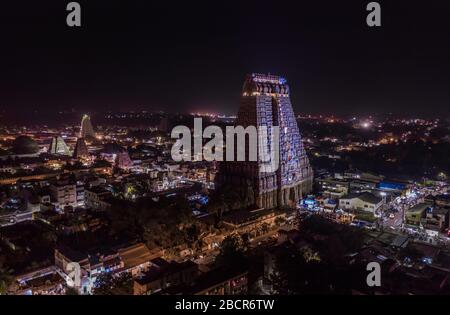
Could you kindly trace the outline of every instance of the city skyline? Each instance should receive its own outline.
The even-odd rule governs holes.
[[[285,77],[253,73],[247,76],[241,91],[241,106],[235,117],[184,115],[169,115],[162,113],[111,113],[103,116],[111,122],[98,124],[86,114],[71,113],[79,120],[52,128],[36,122],[31,126],[4,126],[0,130],[0,294],[23,295],[192,295],[344,294],[450,294],[449,272],[450,244],[449,121],[441,119],[347,118],[294,115],[290,99],[296,92],[288,85]],[[257,159],[231,163],[205,159],[206,127],[226,128],[235,125],[264,127],[277,138],[253,141],[279,155],[280,165],[274,169]],[[174,148],[179,148],[173,126],[181,126],[188,136],[188,159],[174,160]],[[237,130],[233,128],[238,140],[235,144],[249,151],[254,135],[243,145]],[[389,275],[377,273],[376,269],[390,268]],[[223,154],[219,143],[213,150]],[[193,136],[194,154],[190,149]]]

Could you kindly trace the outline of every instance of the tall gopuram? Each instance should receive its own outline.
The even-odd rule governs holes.
[[[267,152],[271,152],[274,127],[279,127],[278,150],[272,150],[279,154],[279,166],[272,171],[265,171],[261,166],[261,158],[258,153],[257,161],[228,161],[221,162],[216,182],[217,189],[229,188],[238,190],[241,196],[247,200],[247,204],[260,208],[268,209],[286,206],[295,207],[299,200],[312,190],[313,182],[313,172],[304,148],[290,99],[290,91],[286,79],[276,75],[253,74],[247,76],[243,87],[240,106],[235,125],[244,127],[253,126],[257,128],[265,126],[267,130],[265,141],[261,141],[261,133],[257,144],[266,146]],[[237,150],[236,146],[225,150]],[[250,142],[246,141],[246,151]]]

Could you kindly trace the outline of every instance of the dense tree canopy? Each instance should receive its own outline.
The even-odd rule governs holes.
[[[0,294],[4,294],[7,292],[8,288],[12,282],[13,281],[12,270],[8,268],[4,265],[2,261],[0,261]]]
[[[96,280],[94,284],[93,295],[131,295],[133,292],[133,281],[132,277],[130,273],[123,273],[118,275],[114,275],[110,273],[102,273]]]
[[[245,254],[245,241],[237,234],[233,234],[226,237],[222,242],[220,246],[220,253],[216,258],[215,262],[218,267],[227,268],[231,268],[243,266],[247,265],[247,258]]]
[[[300,224],[300,233],[307,245],[300,248],[293,245],[287,247],[276,256],[275,269],[272,280],[275,292],[282,294],[340,294],[349,293],[351,289],[359,287],[365,279],[365,270],[363,266],[349,264],[348,255],[363,245],[364,238],[361,231],[348,226],[336,224],[317,216],[311,216]]]
[[[202,231],[202,227],[200,223],[194,221],[191,210],[187,201],[184,197],[179,196],[172,198],[161,197],[156,201],[151,198],[142,198],[134,202],[129,202],[123,201],[115,204],[110,210],[111,230],[113,234],[124,234],[130,236],[139,237],[146,241],[149,246],[161,246],[166,248],[180,244],[184,242],[195,242]]]

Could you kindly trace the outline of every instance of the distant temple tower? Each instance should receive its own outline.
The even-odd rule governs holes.
[[[82,119],[81,126],[80,138],[95,138],[95,133],[89,116],[85,114]]]
[[[49,150],[48,152],[52,154],[63,155],[70,155],[69,149],[68,148],[65,142],[62,137],[58,136],[56,136],[52,138],[52,141],[50,145]]]
[[[118,153],[115,159],[115,164],[118,168],[127,170],[131,168],[133,165],[133,163],[127,151],[122,152]]]
[[[301,198],[312,190],[313,180],[313,172],[302,143],[300,134],[290,100],[289,86],[284,78],[272,75],[252,74],[247,76],[243,88],[240,107],[235,125],[244,127],[253,126],[257,128],[261,126],[267,126],[270,135],[272,126],[279,126],[279,168],[274,172],[261,172],[257,161],[231,162],[221,162],[216,182],[218,188],[226,186],[238,189],[242,197],[246,198],[248,205],[252,204],[260,208],[271,208],[285,206],[294,207]],[[271,143],[269,135],[267,143]]]
[[[77,159],[89,157],[89,152],[86,144],[84,140],[84,138],[78,138],[77,140],[73,154],[73,158],[75,158]]]

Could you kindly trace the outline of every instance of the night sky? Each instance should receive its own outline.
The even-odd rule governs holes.
[[[384,113],[389,112],[416,115],[449,115],[450,99],[450,2],[441,0],[415,1],[398,0],[380,1],[382,12],[382,28],[369,28],[366,24],[366,5],[371,1],[269,1],[259,0],[125,1],[78,1],[82,8],[82,28],[66,27],[66,6],[70,1],[61,0],[55,1],[34,0],[3,3],[0,8],[0,109],[4,112],[71,110],[105,111],[110,110],[164,110],[172,112],[207,110],[232,114],[237,111],[242,84],[246,73],[255,72],[279,74],[288,78],[295,111],[299,113],[350,114]]]

